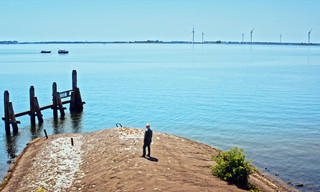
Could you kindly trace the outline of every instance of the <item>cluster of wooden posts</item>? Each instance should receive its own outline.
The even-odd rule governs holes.
[[[18,113],[14,113],[13,105],[9,98],[9,92],[6,90],[4,93],[4,117],[2,117],[5,123],[5,128],[7,133],[10,133],[10,124],[12,127],[14,132],[18,132],[18,124],[20,124],[20,121],[17,121],[16,118],[25,115],[29,115],[30,117],[31,124],[33,127],[36,123],[36,116],[40,126],[43,122],[43,119],[41,111],[47,109],[53,109],[53,115],[55,119],[58,118],[58,109],[62,118],[66,115],[64,111],[66,108],[62,105],[65,104],[70,103],[70,112],[81,112],[83,109],[83,105],[86,102],[82,102],[80,90],[77,86],[77,74],[76,70],[72,70],[72,89],[70,90],[59,92],[57,90],[57,85],[54,81],[52,88],[52,104],[40,107],[38,100],[35,94],[34,86],[30,86],[30,110]],[[62,99],[70,97],[70,100],[62,101]]]

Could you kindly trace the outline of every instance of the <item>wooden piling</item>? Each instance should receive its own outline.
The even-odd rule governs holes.
[[[61,117],[62,119],[65,115],[64,109],[65,109],[63,106],[61,98],[59,92],[57,92],[56,95],[56,100],[58,108],[60,112]]]
[[[38,101],[37,97],[34,97],[33,100],[34,111],[36,112],[36,115],[38,119],[39,124],[41,125],[43,123],[43,119],[40,107]]]
[[[57,97],[56,99],[57,91],[57,86],[56,82],[54,82],[52,87],[53,103],[53,108],[52,106],[53,110],[53,115],[55,120],[56,119],[58,118],[57,103]]]
[[[30,112],[29,116],[30,114],[31,125],[34,126],[35,124],[35,112],[34,103],[34,99],[35,95],[34,86],[31,86],[29,91],[30,97]]]
[[[5,125],[6,133],[10,133],[10,124],[12,125],[13,131],[14,132],[18,132],[18,128],[17,124],[21,122],[17,121],[16,120],[15,115],[13,107],[12,102],[9,101],[9,92],[6,90],[4,93],[4,108],[5,116],[6,117],[2,118],[5,122]]]
[[[46,129],[44,129],[44,134],[45,132],[46,139],[48,139],[48,135],[47,134]]]
[[[72,73],[72,90],[75,91],[77,87],[77,74],[76,70],[73,70]]]
[[[10,129],[9,116],[9,92],[6,90],[4,93],[4,108],[5,120],[4,118],[5,124],[5,128],[7,133],[10,133]]]
[[[76,70],[72,70],[72,90],[70,90],[59,92],[57,90],[57,84],[54,82],[52,86],[52,104],[40,107],[37,97],[35,95],[35,91],[34,86],[30,86],[29,92],[29,96],[30,110],[21,112],[16,114],[14,112],[13,106],[9,98],[9,92],[6,90],[4,93],[4,117],[1,119],[5,121],[5,128],[7,133],[10,133],[10,123],[14,132],[18,132],[18,128],[17,124],[21,122],[15,119],[20,116],[29,115],[30,117],[31,124],[33,127],[36,123],[35,119],[37,116],[40,126],[43,122],[43,118],[42,115],[41,110],[49,109],[49,108],[53,109],[53,113],[54,119],[58,119],[58,111],[59,109],[62,119],[65,115],[64,109],[63,104],[70,103],[70,112],[81,112],[83,109],[83,104],[86,104],[82,100],[80,90],[77,86],[77,74]],[[62,101],[62,99],[66,98],[71,96],[71,100]]]
[[[84,102],[82,102],[82,100],[80,90],[79,88],[76,88],[74,92],[72,92],[71,96],[70,107],[70,111],[73,112],[79,112],[83,111],[83,106]]]
[[[73,70],[72,75],[72,90],[73,90],[71,95],[70,106],[70,111],[73,112],[82,112],[83,110],[83,106],[84,102],[82,102],[82,100],[80,90],[77,86],[77,74],[76,70]]]
[[[9,122],[11,123],[13,130],[13,132],[18,132],[18,130],[17,121],[16,121],[13,107],[12,102],[9,102],[8,108],[9,118]],[[10,133],[10,130],[9,131]]]

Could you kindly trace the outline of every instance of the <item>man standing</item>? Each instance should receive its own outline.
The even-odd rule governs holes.
[[[145,157],[146,153],[146,147],[148,147],[148,155],[146,156],[150,157],[151,149],[150,150],[150,145],[152,141],[152,130],[150,128],[150,124],[148,124],[150,123],[146,124],[146,129],[144,137],[143,153],[142,157]]]

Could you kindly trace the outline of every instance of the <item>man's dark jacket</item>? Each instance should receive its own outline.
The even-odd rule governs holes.
[[[152,130],[151,129],[147,129],[145,132],[144,141],[145,144],[150,144],[152,141]]]

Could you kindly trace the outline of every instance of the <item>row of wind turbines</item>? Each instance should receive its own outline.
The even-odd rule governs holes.
[[[253,37],[254,27],[250,32],[250,41],[252,44],[253,40]],[[311,29],[308,33],[308,44],[312,43],[310,41],[310,39],[311,33],[313,29]],[[195,33],[194,26],[192,32],[193,36],[192,39],[192,43],[194,43],[194,39]],[[200,33],[202,34],[202,43],[204,43],[204,32]],[[246,34],[242,33],[242,42],[244,42],[244,35]],[[282,34],[280,34],[280,43],[282,43]]]

